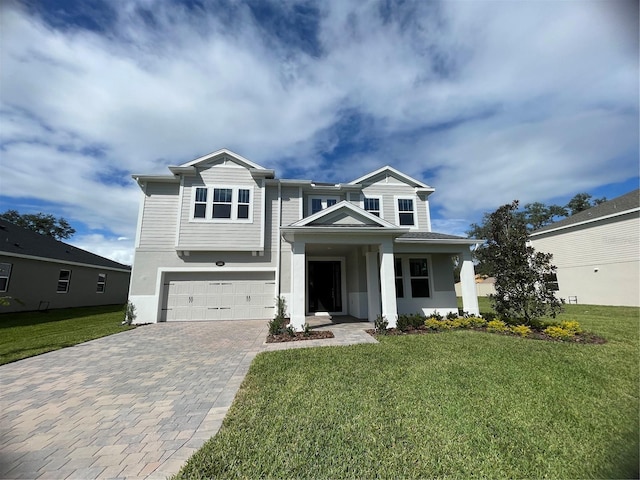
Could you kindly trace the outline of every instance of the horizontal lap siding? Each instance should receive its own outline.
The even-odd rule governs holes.
[[[176,224],[179,196],[179,185],[175,184],[157,183],[158,184],[148,183],[145,189],[144,208],[140,236],[139,248],[148,249],[173,249],[175,244]]]
[[[185,177],[181,210],[181,221],[179,246],[192,247],[206,247],[207,249],[224,251],[225,249],[246,250],[259,250],[261,242],[261,223],[263,219],[262,209],[263,193],[259,185],[245,168],[213,167],[202,171],[194,177]],[[253,223],[231,222],[222,223],[206,222],[190,222],[192,186],[219,186],[252,186],[253,198]]]
[[[640,260],[640,241],[638,235],[639,222],[636,213],[623,220],[610,219],[594,224],[569,229],[545,236],[532,238],[532,245],[538,251],[553,254],[553,264],[560,268],[568,268],[587,265],[622,263]]]
[[[281,191],[282,199],[282,226],[288,226],[300,220],[300,203],[301,201],[299,187],[282,187]]]
[[[397,196],[405,196],[414,199],[416,212],[418,219],[418,231],[429,231],[428,226],[428,216],[427,214],[428,204],[423,195],[417,196],[413,187],[407,185],[397,184],[374,183],[363,188],[363,192],[364,196],[382,197],[382,218],[387,221],[396,224]]]

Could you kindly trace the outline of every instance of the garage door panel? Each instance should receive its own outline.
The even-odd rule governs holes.
[[[242,319],[268,319],[273,317],[275,310],[275,283],[273,279],[273,273],[265,272],[230,272],[228,281],[218,273],[209,275],[203,274],[176,273],[164,284],[167,290],[166,311],[166,321],[174,321],[227,320]]]

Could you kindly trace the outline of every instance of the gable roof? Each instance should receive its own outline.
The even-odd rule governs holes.
[[[338,203],[300,220],[292,224],[291,227],[304,227],[316,225],[326,227],[330,226],[335,227],[341,227],[345,226],[352,227],[364,227],[387,228],[397,229],[397,226],[363,209],[349,202],[343,200]],[[341,213],[344,217],[353,219],[353,223],[345,223],[343,222],[334,224],[330,223],[322,223],[323,220],[330,220],[338,217]]]
[[[390,174],[399,178],[411,186],[431,192],[436,191],[432,187],[412,177],[403,173],[392,167],[387,165],[361,177],[349,183],[349,185],[353,185],[365,183],[366,181],[371,179],[384,173]]]
[[[245,158],[240,155],[225,148],[224,148],[217,151],[210,153],[178,166],[170,166],[169,168],[174,174],[191,172],[189,171],[193,170],[189,167],[194,167],[200,164],[209,162],[221,158],[229,158],[234,162],[254,172],[264,172],[265,174],[273,176],[274,171],[266,168]]]
[[[66,263],[122,271],[131,271],[130,267],[108,259],[60,241],[48,236],[37,233],[4,220],[0,219],[0,255],[2,255],[53,261],[59,263]]]
[[[530,236],[535,236],[540,234],[596,221],[597,220],[620,215],[624,213],[635,211],[640,211],[640,189],[638,189],[573,215],[569,217],[541,228],[530,234]]]

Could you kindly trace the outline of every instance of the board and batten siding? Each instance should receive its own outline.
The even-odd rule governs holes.
[[[579,226],[571,227],[554,232],[542,233],[531,238],[532,245],[536,251],[553,254],[552,263],[557,266],[557,274],[559,287],[558,296],[568,301],[570,297],[576,297],[577,302],[583,304],[622,305],[640,306],[640,238],[638,234],[640,223],[637,211],[624,216],[606,219]]]
[[[263,198],[264,192],[261,181],[256,181],[246,169],[230,167],[214,167],[199,171],[196,176],[184,178],[183,195],[181,205],[179,238],[177,248],[187,250],[191,249],[255,251],[263,249]],[[233,222],[193,221],[191,217],[192,211],[192,194],[194,186],[230,186],[251,187],[253,199],[252,204],[252,222]]]
[[[143,198],[143,214],[141,225],[139,244],[138,249],[157,250],[174,249],[175,244],[176,224],[179,194],[179,185],[168,183],[147,183],[145,187],[145,194]]]

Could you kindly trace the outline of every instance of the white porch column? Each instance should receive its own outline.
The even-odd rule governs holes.
[[[380,272],[381,294],[382,314],[388,322],[388,328],[395,328],[397,324],[397,307],[395,287],[394,259],[393,252],[393,244],[391,238],[381,243],[379,248],[380,254]]]
[[[475,280],[475,272],[471,252],[468,250],[463,250],[460,255],[460,261],[462,262],[460,274],[461,286],[463,305],[463,312],[467,312],[468,314],[479,315],[479,309],[477,292],[477,288]]]
[[[381,312],[380,307],[380,295],[378,277],[379,273],[378,268],[378,251],[365,252],[366,260],[367,290],[368,314],[368,320],[373,323]]]
[[[306,308],[305,304],[306,282],[306,270],[305,243],[300,241],[294,241],[293,245],[292,260],[292,275],[291,282],[292,290],[290,310],[290,322],[297,331],[302,331],[305,323],[305,316]]]

